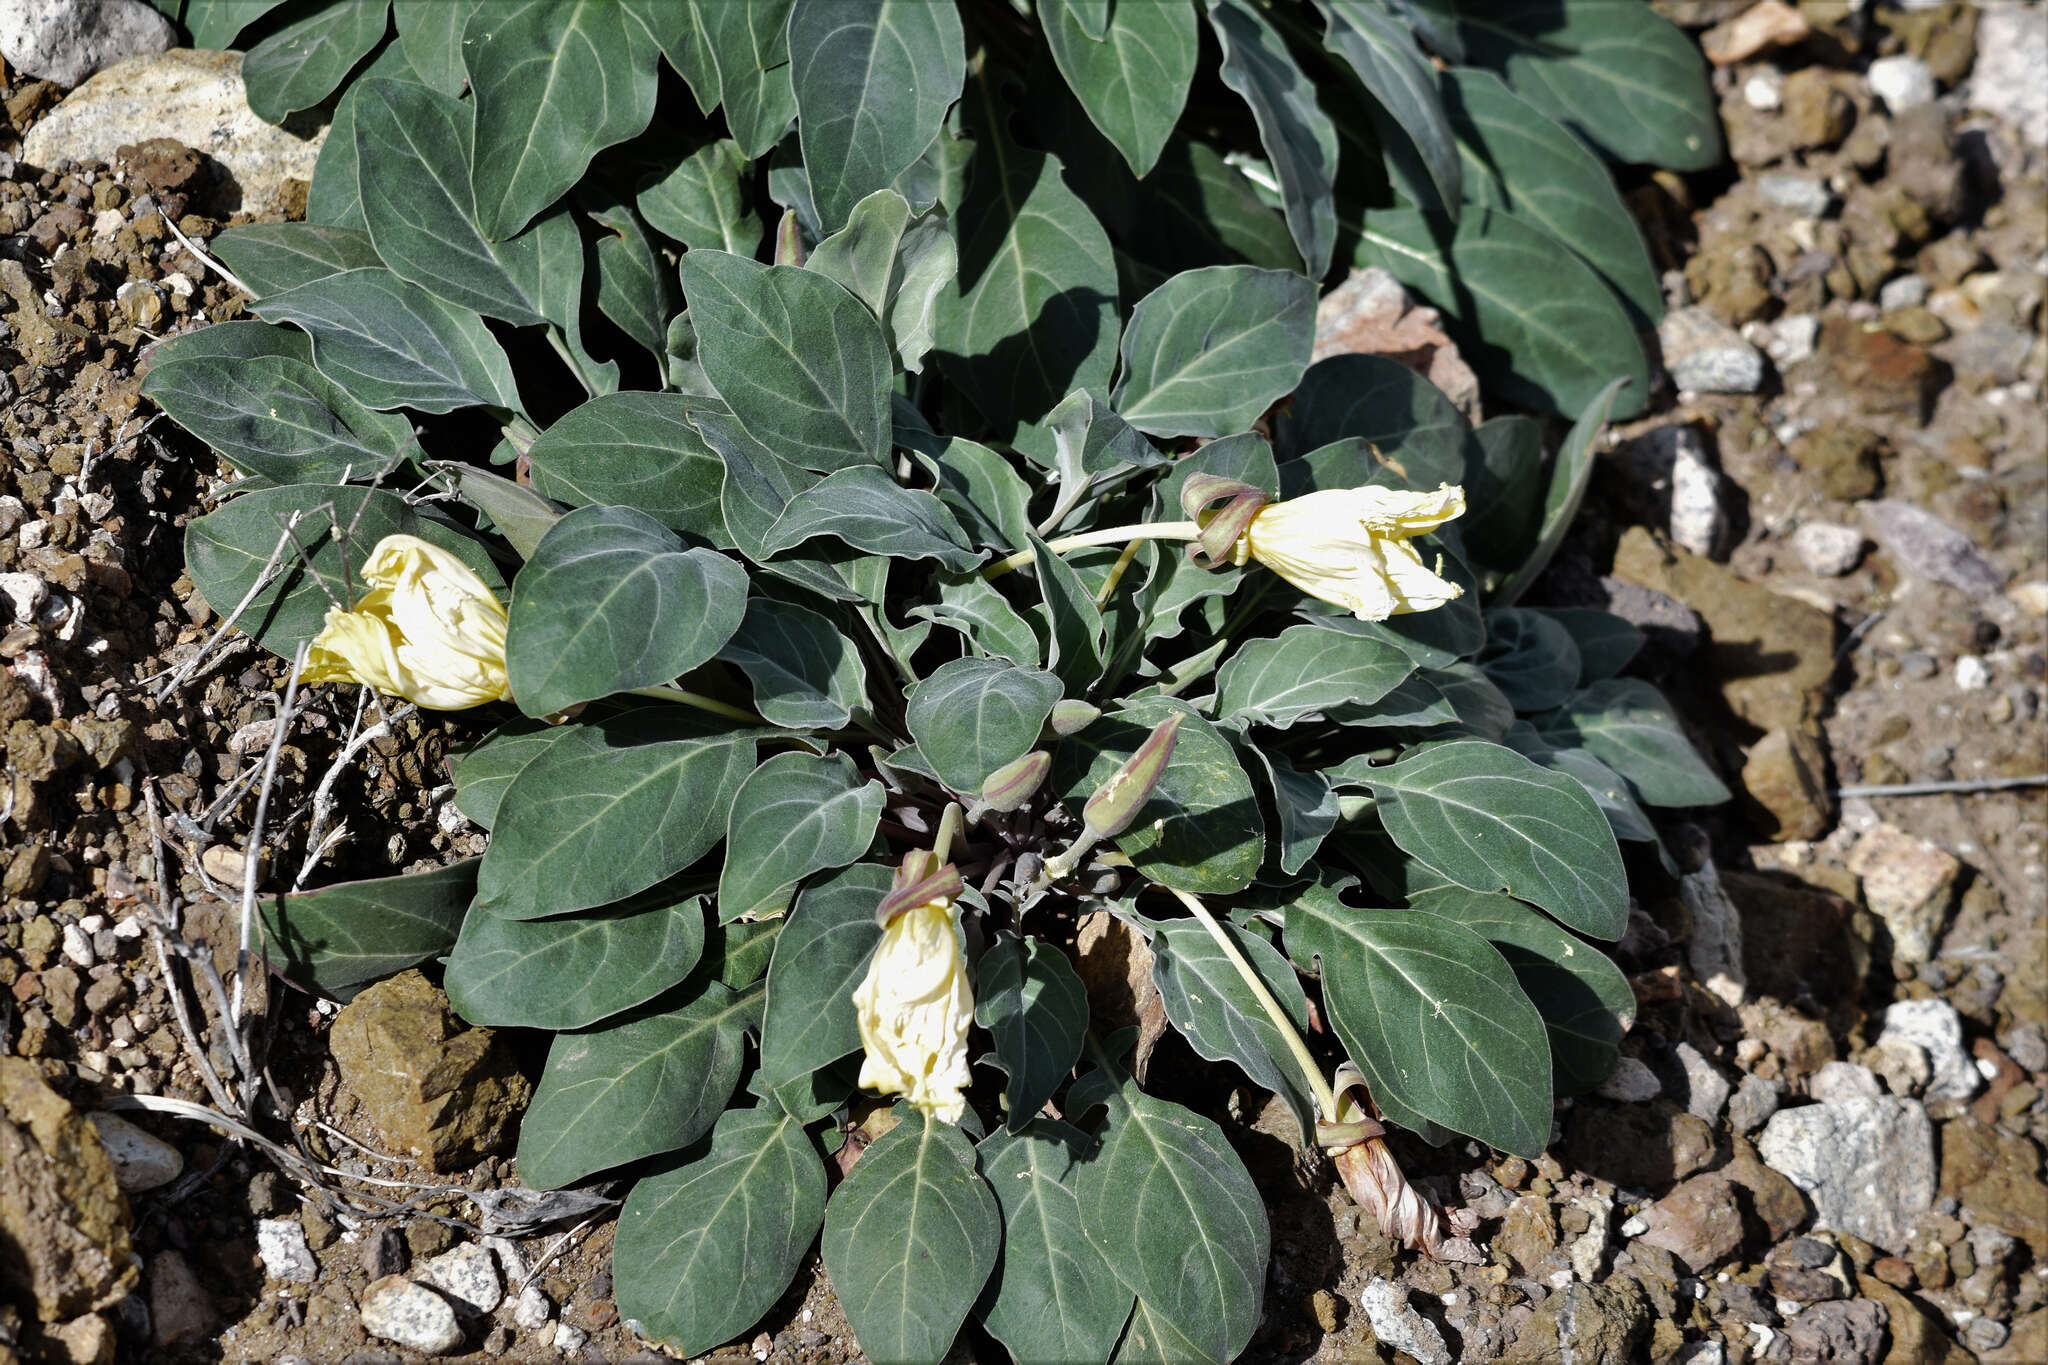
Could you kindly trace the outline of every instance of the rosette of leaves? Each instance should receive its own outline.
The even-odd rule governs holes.
[[[261,645],[287,658],[354,594],[367,548],[398,531],[447,547],[506,597],[512,705],[487,710],[453,775],[457,808],[490,834],[480,860],[278,898],[266,910],[271,950],[300,982],[335,995],[439,958],[452,1004],[472,1022],[553,1034],[517,1156],[529,1186],[627,1178],[613,1285],[645,1334],[694,1353],[748,1332],[817,1244],[864,1349],[876,1360],[939,1360],[970,1318],[1020,1360],[1221,1359],[1241,1352],[1258,1322],[1269,1231],[1257,1189],[1211,1119],[1146,1087],[1113,1018],[1093,1016],[1072,957],[1080,921],[1107,915],[1148,941],[1168,1021],[1196,1052],[1282,1095],[1313,1142],[1310,1088],[1249,989],[1169,891],[1205,898],[1297,1028],[1320,998],[1326,1062],[1351,1058],[1389,1122],[1534,1156],[1548,1139],[1552,1101],[1604,1076],[1634,1006],[1599,944],[1625,927],[1629,864],[1657,876],[1655,809],[1726,796],[1654,689],[1625,673],[1641,637],[1608,613],[1517,606],[1576,513],[1602,423],[1644,389],[1635,325],[1657,309],[1646,258],[1597,155],[1688,166],[1713,153],[1703,78],[1648,9],[1583,0],[1491,7],[1042,0],[1033,18],[1001,4],[581,0],[181,4],[195,41],[246,41],[251,98],[278,116],[340,95],[303,222],[239,228],[215,240],[255,314],[157,347],[145,391],[247,479],[186,538],[193,582]],[[860,1111],[854,1006],[893,863],[959,803],[982,1065],[961,1127],[906,1113],[834,1187],[825,1161]],[[1200,569],[1171,541],[1071,547],[1087,531],[1175,519],[1189,474],[1222,474],[1281,498],[1363,484],[1466,487],[1472,510],[1425,546],[1467,593],[1443,609],[1375,624],[1343,616],[1258,567]],[[1447,309],[1498,396],[1575,422],[1502,416],[1475,428],[1428,381],[1379,356],[1311,357],[1319,281],[1346,260],[1381,261]],[[1174,754],[1131,825],[1047,889],[1033,875],[1080,836],[1080,806],[1162,721],[1179,716]]]

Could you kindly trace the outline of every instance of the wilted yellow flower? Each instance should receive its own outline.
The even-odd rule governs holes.
[[[1358,619],[1379,621],[1394,615],[1431,610],[1461,596],[1463,588],[1444,579],[1424,562],[1409,538],[1444,525],[1467,510],[1462,487],[1446,484],[1430,494],[1375,486],[1318,491],[1262,507],[1233,547],[1232,561],[1240,565],[1253,558],[1309,594],[1350,610]]]
[[[912,886],[929,895],[889,918],[865,977],[853,996],[865,1054],[858,1080],[860,1087],[903,1096],[924,1113],[957,1124],[965,1110],[964,1090],[970,1080],[966,1038],[973,1016],[973,1000],[953,921],[951,894],[960,884],[950,865],[940,874],[915,882],[899,873],[899,892],[884,903],[884,912]]]
[[[400,534],[381,539],[361,571],[368,589],[352,610],[330,607],[322,629],[311,643],[302,677],[308,682],[359,682],[433,709],[463,709],[506,698],[510,692],[505,660],[507,613],[486,584],[453,554],[418,537]]]

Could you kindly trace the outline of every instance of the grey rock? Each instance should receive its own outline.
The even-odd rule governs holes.
[[[1596,1093],[1603,1098],[1625,1103],[1643,1103],[1654,1099],[1663,1092],[1662,1084],[1650,1067],[1637,1058],[1625,1056],[1619,1058],[1613,1071],[1599,1087]]]
[[[0,55],[16,70],[69,88],[122,58],[165,51],[176,41],[176,30],[167,18],[142,0],[10,0],[0,7]]]
[[[491,1251],[481,1245],[465,1243],[427,1261],[418,1268],[418,1279],[441,1290],[460,1307],[484,1316],[493,1312],[503,1298],[504,1290],[497,1264]]]
[[[1734,1254],[1742,1242],[1743,1219],[1732,1182],[1718,1172],[1692,1176],[1640,1214],[1641,1240],[1672,1253],[1696,1272],[1703,1272]]]
[[[1762,1160],[1806,1193],[1814,1206],[1816,1228],[1850,1233],[1898,1255],[1908,1251],[1913,1220],[1933,1206],[1937,1186],[1932,1123],[1918,1101],[1897,1097],[1849,1099],[1780,1111],[1766,1126],[1756,1145]]]
[[[1995,1351],[2006,1344],[2011,1335],[2011,1327],[1992,1318],[1980,1316],[1971,1319],[1962,1329],[1963,1343],[1972,1350],[1981,1354]]]
[[[1740,1005],[1747,996],[1747,981],[1743,960],[1742,918],[1723,888],[1713,863],[1709,859],[1697,870],[1680,878],[1679,894],[1691,921],[1693,931],[1686,946],[1689,966],[1706,988],[1731,1007]]]
[[[2035,343],[2034,334],[2026,329],[2001,322],[1982,322],[1956,337],[1939,351],[1961,377],[1977,379],[1994,386],[2014,384],[2025,377],[2027,361]]]
[[[565,1321],[556,1323],[552,1339],[552,1345],[557,1352],[569,1355],[579,1354],[589,1339],[589,1333]]]
[[[1765,203],[1811,218],[1818,218],[1825,214],[1833,202],[1834,196],[1825,183],[1810,177],[1780,174],[1767,174],[1758,179],[1758,193]]]
[[[545,1325],[553,1316],[554,1306],[547,1294],[536,1286],[528,1285],[518,1295],[513,1313],[513,1319],[516,1325],[528,1329],[536,1329]]]
[[[1884,1359],[1889,1315],[1885,1305],[1866,1298],[1815,1303],[1805,1308],[1783,1328],[1795,1361],[1831,1365],[1875,1365]]]
[[[22,160],[45,167],[65,158],[112,161],[117,147],[159,137],[173,139],[206,154],[224,169],[240,191],[240,206],[257,213],[277,206],[287,179],[310,180],[326,128],[297,115],[281,128],[264,122],[248,109],[239,53],[174,49],[117,63],[82,84],[31,128],[23,141]]]
[[[1862,503],[1862,510],[1874,538],[1911,574],[1951,585],[1974,595],[1987,595],[2001,591],[2006,577],[1975,546],[1966,535],[1914,504],[1893,498]]]
[[[87,1114],[114,1165],[116,1181],[122,1191],[131,1194],[157,1188],[177,1178],[185,1168],[183,1158],[177,1148],[116,1115],[101,1111]]]
[[[1878,59],[1870,64],[1866,74],[1872,91],[1884,102],[1888,110],[1894,114],[1932,102],[1938,94],[1935,78],[1926,63],[1917,57],[1902,54]]]
[[[1833,1060],[1824,1064],[1808,1082],[1808,1093],[1814,1099],[1823,1103],[1835,1103],[1858,1099],[1875,1099],[1884,1095],[1885,1091],[1877,1076],[1870,1068],[1855,1063]]]
[[[1950,1003],[1938,997],[1897,1002],[1887,1008],[1878,1044],[1881,1049],[1888,1039],[1901,1039],[1925,1050],[1932,1072],[1925,1098],[1966,1100],[1977,1094],[1984,1082],[1964,1046],[1961,1017]]]
[[[1704,621],[1696,611],[1666,593],[1609,575],[1598,579],[1602,600],[1596,603],[1640,628],[1646,636],[1646,644],[1673,658],[1683,659],[1696,651],[1704,635]]]
[[[2048,69],[2048,25],[2044,25],[2038,5],[2002,3],[1983,6],[1977,32],[1976,57],[1968,86],[1969,104],[2012,125],[2023,141],[2035,147],[2048,147],[2048,81],[2042,81],[2042,72]]]
[[[1695,306],[1668,312],[1658,332],[1665,363],[1674,383],[1682,390],[1704,393],[1753,393],[1762,387],[1765,376],[1765,358],[1737,332],[1702,307]]]
[[[2048,1071],[2048,1035],[2040,1027],[2030,1024],[2016,1024],[2001,1041],[2010,1058],[2023,1069],[2038,1075]]]
[[[1929,961],[1947,921],[1955,885],[1963,867],[1953,855],[1935,845],[1883,822],[1866,831],[1848,854],[1847,868],[1861,878],[1866,905],[1883,921],[1892,938],[1893,956],[1912,965]]]
[[[187,1260],[176,1250],[163,1250],[151,1258],[147,1279],[148,1305],[151,1339],[160,1348],[211,1337],[219,1323],[214,1299]]]
[[[1792,546],[1807,571],[1821,577],[1838,577],[1853,570],[1862,557],[1864,538],[1860,530],[1837,523],[1816,521],[1802,524],[1792,535]]]
[[[1766,351],[1773,363],[1782,371],[1813,356],[1817,347],[1821,320],[1814,314],[1789,314],[1770,324],[1769,337],[1765,344]]]
[[[1731,1086],[1709,1060],[1688,1042],[1680,1042],[1675,1050],[1684,1072],[1687,1089],[1686,1103],[1688,1112],[1710,1123],[1717,1122],[1729,1101]]]
[[[1729,1124],[1743,1136],[1752,1133],[1778,1111],[1783,1099],[1784,1088],[1782,1082],[1752,1074],[1744,1077],[1731,1096],[1728,1107]]]
[[[451,1303],[433,1290],[396,1275],[372,1283],[363,1294],[360,1311],[361,1325],[367,1334],[432,1355],[448,1353],[462,1343],[462,1332]]]
[[[1392,1280],[1376,1276],[1359,1296],[1359,1301],[1381,1343],[1411,1356],[1422,1365],[1451,1365],[1453,1358],[1437,1326],[1414,1309],[1408,1301],[1408,1291]]]
[[[258,1253],[267,1274],[271,1279],[299,1283],[314,1283],[318,1276],[318,1265],[301,1224],[295,1219],[264,1218],[258,1221],[257,1231]]]
[[[1879,307],[1885,312],[1925,306],[1929,295],[1929,284],[1923,276],[1916,274],[1908,274],[1888,281],[1881,286],[1879,293]]]

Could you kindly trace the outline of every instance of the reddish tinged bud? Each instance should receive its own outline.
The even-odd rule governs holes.
[[[1085,729],[1102,715],[1102,709],[1082,700],[1064,699],[1055,704],[1050,715],[1050,727],[1054,734],[1061,737],[1068,737]]]
[[[1175,713],[1159,724],[1133,754],[1092,795],[1083,808],[1084,825],[1098,837],[1113,837],[1127,828],[1159,782],[1171,760],[1183,714]]]
[[[1051,754],[1043,750],[1033,750],[998,769],[987,778],[980,791],[981,799],[990,810],[1005,812],[1017,810],[1039,790],[1050,770]]]

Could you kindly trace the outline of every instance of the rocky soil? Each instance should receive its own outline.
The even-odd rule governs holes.
[[[1297,1163],[1264,1096],[1161,1041],[1188,1100],[1226,1119],[1275,1214],[1267,1318],[1246,1359],[1296,1361],[1993,1363],[2048,1361],[2048,791],[1995,784],[2048,772],[2048,359],[2042,307],[2048,279],[2048,16],[2038,7],[1659,0],[1713,54],[1732,166],[1628,186],[1664,267],[1673,310],[1660,338],[1670,382],[1651,417],[1613,435],[1585,519],[1536,600],[1608,606],[1649,631],[1644,670],[1672,696],[1739,799],[1666,825],[1679,874],[1650,878],[1618,954],[1640,1003],[1622,1066],[1600,1094],[1561,1106],[1552,1149],[1535,1164],[1466,1146],[1398,1148],[1428,1189],[1480,1213],[1484,1266],[1442,1266],[1395,1252],[1318,1167]],[[151,341],[240,313],[241,299],[193,251],[224,224],[301,205],[310,145],[252,124],[223,139],[134,117],[158,89],[234,80],[233,63],[172,52],[98,78],[99,103],[9,70],[0,101],[0,734],[0,1359],[204,1361],[655,1361],[610,1303],[605,1208],[518,1205],[510,1137],[539,1061],[528,1039],[463,1028],[426,975],[408,973],[339,1008],[250,975],[240,1034],[222,1023],[236,979],[239,892],[260,772],[276,738],[282,670],[229,632],[181,576],[180,524],[223,492],[228,476],[138,396]],[[447,805],[446,758],[471,723],[359,709],[352,695],[314,688],[283,735],[264,838],[266,889],[435,865],[479,850],[482,836]],[[820,1270],[721,1361],[846,1361],[857,1354]],[[268,1067],[253,1146],[166,1106],[236,1107],[237,1037]]]

